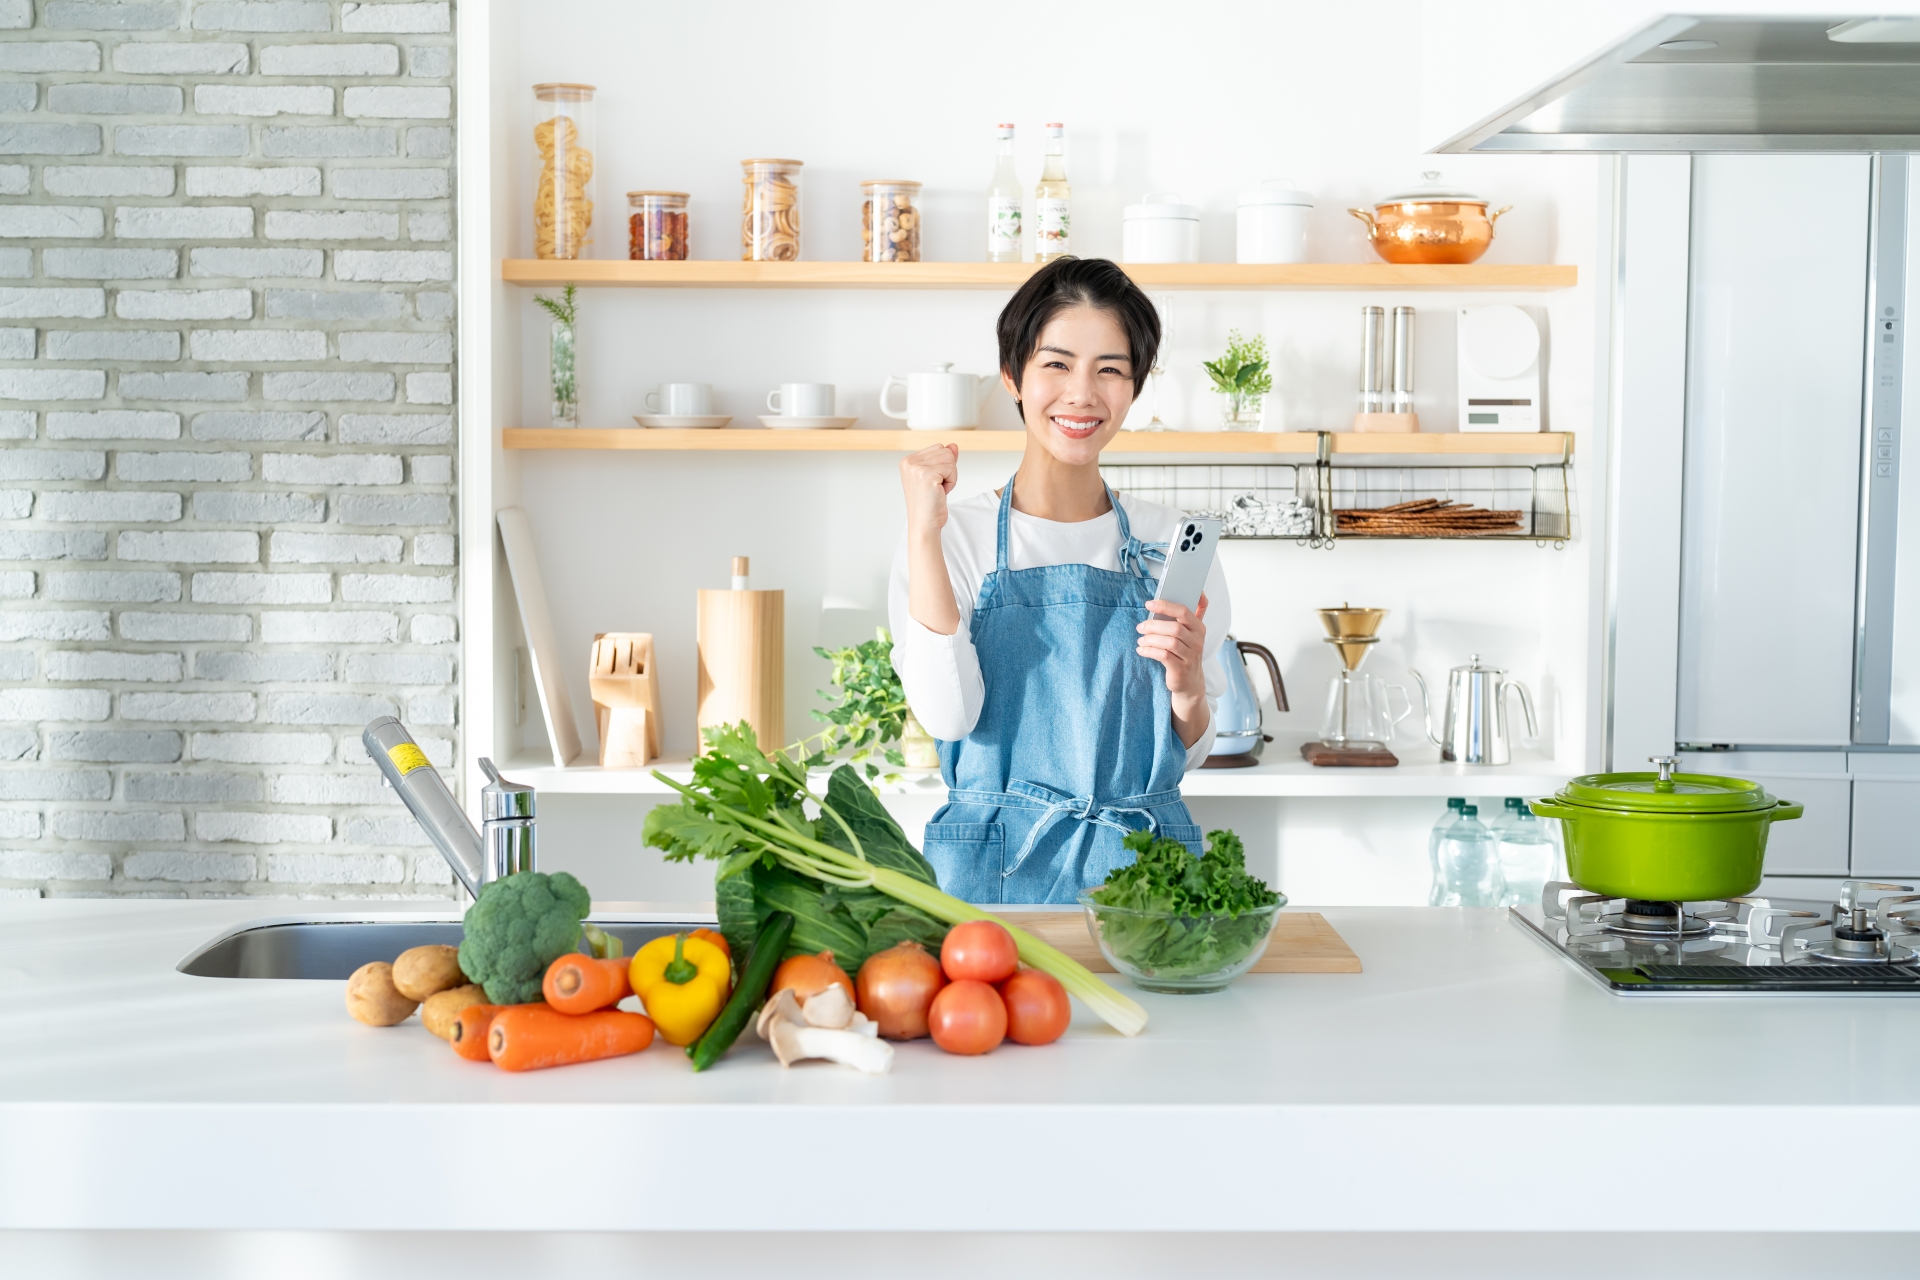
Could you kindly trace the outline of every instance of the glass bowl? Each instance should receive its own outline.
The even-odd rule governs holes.
[[[1144,991],[1185,994],[1221,991],[1255,964],[1268,948],[1279,910],[1287,904],[1284,894],[1273,905],[1249,909],[1236,915],[1167,913],[1101,905],[1091,899],[1089,890],[1077,898],[1086,912],[1088,929],[1106,960]]]

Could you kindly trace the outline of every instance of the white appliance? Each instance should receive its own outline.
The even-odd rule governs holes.
[[[1525,310],[1509,304],[1458,308],[1457,321],[1459,428],[1461,432],[1537,432],[1543,429],[1540,395],[1541,334],[1536,323]]]

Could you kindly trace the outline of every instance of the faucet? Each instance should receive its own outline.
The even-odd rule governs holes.
[[[503,779],[490,759],[483,758],[478,762],[490,781],[481,793],[483,829],[477,832],[441,778],[404,726],[393,716],[374,719],[363,732],[363,745],[381,772],[385,783],[393,788],[470,894],[477,898],[484,885],[503,876],[536,869],[535,838],[535,788]]]

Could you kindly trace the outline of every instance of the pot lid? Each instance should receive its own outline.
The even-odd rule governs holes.
[[[1659,766],[1658,772],[1624,772],[1588,775],[1571,779],[1558,798],[1567,803],[1602,808],[1667,814],[1748,812],[1773,807],[1778,801],[1757,782],[1724,776],[1673,772],[1674,757],[1656,757],[1651,761]]]
[[[1463,192],[1442,182],[1439,171],[1427,171],[1422,174],[1423,182],[1422,186],[1386,197],[1377,202],[1377,206],[1410,202],[1419,203],[1468,203],[1486,205],[1485,197]]]
[[[1123,221],[1151,219],[1199,220],[1196,206],[1181,203],[1179,195],[1173,192],[1149,192],[1143,198],[1142,203],[1125,206],[1123,210]]]
[[[1312,207],[1314,201],[1312,193],[1297,188],[1293,181],[1288,179],[1275,179],[1261,182],[1256,190],[1239,193],[1237,202],[1239,207],[1270,205],[1286,205]]]

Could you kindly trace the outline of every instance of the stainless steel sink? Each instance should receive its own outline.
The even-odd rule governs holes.
[[[200,977],[344,980],[363,964],[378,960],[390,961],[407,948],[434,943],[458,945],[463,933],[459,920],[394,918],[372,919],[309,918],[260,920],[242,924],[210,940],[179,963],[178,972]],[[622,940],[628,956],[654,937],[705,924],[711,926],[713,919],[590,918],[591,922]]]

